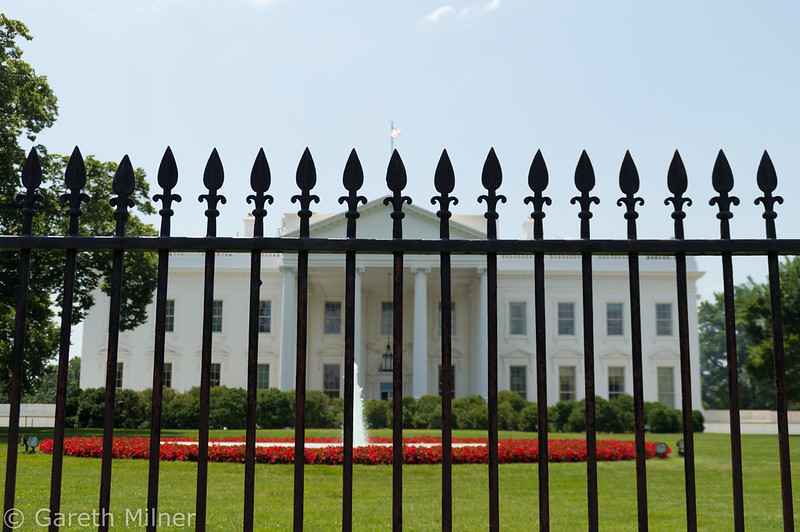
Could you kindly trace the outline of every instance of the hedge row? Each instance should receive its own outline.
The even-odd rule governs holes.
[[[536,431],[538,427],[538,413],[537,404],[526,400],[516,393],[509,391],[499,391],[498,396],[498,426],[500,430]],[[599,397],[595,401],[595,424],[597,432],[620,433],[634,432],[634,399],[628,395],[621,395],[609,400]],[[424,396],[417,400],[410,398],[403,398],[404,428],[441,428],[441,399],[437,396]],[[486,401],[481,396],[469,396],[453,400],[453,428],[464,429],[486,429],[488,425],[488,409]],[[555,432],[585,432],[584,401],[562,401],[548,408],[549,430]],[[644,407],[646,430],[656,433],[677,433],[682,431],[681,412],[658,402],[645,402]],[[365,401],[364,414],[369,428],[387,428],[391,426],[391,403],[387,401]],[[693,415],[694,432],[703,432],[705,419],[700,411],[694,410]]]
[[[211,428],[243,429],[246,422],[246,391],[239,388],[215,387],[211,389],[209,423]],[[198,426],[199,388],[194,388],[184,393],[165,388],[163,397],[162,428],[190,429]],[[261,428],[284,428],[294,425],[294,393],[270,389],[257,392],[257,425]],[[537,404],[527,401],[515,392],[502,391],[498,393],[498,426],[500,430],[537,431]],[[600,432],[617,433],[634,432],[633,397],[623,394],[610,400],[596,397],[596,429]],[[116,395],[115,426],[122,428],[148,428],[150,419],[150,390],[138,392],[121,388]],[[80,428],[100,427],[103,423],[104,388],[83,390],[69,398],[67,408],[68,424]],[[306,391],[306,426],[316,428],[339,428],[342,423],[343,404],[341,399],[333,399],[318,391]],[[417,399],[406,397],[402,400],[404,428],[441,428],[441,397],[428,395]],[[453,400],[453,429],[486,429],[488,425],[488,408],[485,400],[479,396],[469,396]],[[556,432],[581,432],[585,430],[583,401],[562,401],[548,408],[550,430]],[[661,433],[676,433],[682,431],[680,411],[655,402],[649,402],[644,404],[647,431]],[[392,423],[392,407],[389,401],[367,400],[364,406],[364,417],[369,428],[389,428]],[[704,420],[700,411],[693,411],[694,430],[702,433]]]

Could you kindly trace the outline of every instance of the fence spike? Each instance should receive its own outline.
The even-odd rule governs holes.
[[[444,149],[441,155],[435,173],[434,180],[435,188],[441,195],[431,198],[431,205],[439,204],[439,209],[436,214],[440,221],[440,238],[444,239],[449,238],[449,219],[452,214],[449,209],[451,204],[458,205],[458,198],[448,195],[454,190],[455,180],[454,171],[446,149]]]
[[[673,204],[673,210],[671,216],[674,221],[674,237],[678,239],[684,239],[684,232],[683,221],[686,216],[684,208],[692,205],[692,199],[683,196],[687,189],[688,185],[688,180],[686,170],[683,162],[678,150],[675,150],[667,174],[667,182],[668,188],[674,196],[664,199],[664,205]]]
[[[217,190],[222,187],[224,180],[224,171],[222,163],[216,148],[213,149],[206,164],[203,176],[203,182],[206,188],[213,191]]]
[[[296,171],[296,184],[300,188],[301,194],[292,196],[291,203],[299,203],[300,209],[297,214],[300,219],[299,234],[301,238],[309,238],[309,221],[312,214],[310,207],[312,202],[319,203],[319,197],[310,193],[316,182],[316,171],[313,159],[307,146],[302,155]]]
[[[68,191],[60,196],[60,201],[62,205],[69,205],[69,219],[68,234],[73,235],[78,235],[78,218],[81,213],[81,203],[90,201],[90,197],[82,191],[86,183],[86,167],[81,152],[76,145],[69,159],[65,171],[65,184]]]
[[[541,150],[537,150],[529,169],[528,178],[529,188],[534,192],[534,196],[526,196],[523,203],[532,205],[534,210],[530,215],[534,222],[534,238],[539,239],[543,238],[543,221],[545,214],[543,210],[544,206],[553,204],[551,198],[543,195],[549,181],[549,173],[544,159]]]
[[[599,198],[589,194],[595,185],[595,176],[592,164],[586,151],[583,150],[576,167],[574,181],[577,188],[581,193],[580,196],[573,197],[570,201],[571,204],[579,204],[581,208],[578,216],[581,221],[580,236],[586,239],[590,238],[589,221],[593,215],[590,210],[592,203],[599,204],[600,202]]]
[[[777,186],[777,177],[775,169],[768,152],[765,150],[762,155],[757,172],[757,182],[760,190],[765,193],[773,193]]]
[[[367,204],[367,198],[357,194],[364,182],[363,170],[355,149],[351,149],[343,174],[343,184],[346,190],[348,190],[348,195],[339,197],[339,204],[347,203],[348,209],[345,214],[347,221],[347,238],[355,238],[356,227],[355,222],[359,215],[357,208],[359,204]]]
[[[42,179],[42,170],[40,160],[37,152],[35,148],[31,148],[23,166],[21,174],[21,182],[30,193],[40,186]]]
[[[635,221],[639,215],[636,211],[636,205],[644,206],[644,199],[635,195],[639,188],[639,177],[637,168],[629,151],[626,151],[620,170],[619,179],[619,184],[621,191],[626,195],[617,200],[617,206],[625,205],[626,209],[624,217],[628,222],[627,235],[629,239],[636,238],[636,228]]]
[[[729,220],[734,216],[729,207],[739,205],[740,201],[738,197],[729,194],[733,187],[734,183],[732,171],[723,150],[719,150],[712,172],[712,185],[719,195],[711,198],[708,205],[717,205],[719,210],[717,217],[721,222],[722,239],[730,238],[729,229]]]
[[[404,196],[402,192],[407,183],[407,175],[405,167],[398,151],[394,149],[387,168],[386,181],[387,186],[392,193],[391,196],[384,198],[383,204],[387,206],[391,204],[393,209],[390,215],[393,221],[393,238],[398,239],[402,238],[402,219],[406,216],[402,211],[403,203],[412,204],[412,199],[408,196]]]
[[[178,178],[178,170],[174,155],[170,147],[168,146],[163,155],[159,166],[157,179],[159,184],[165,191],[169,191],[176,186]]]
[[[507,199],[504,195],[499,195],[496,192],[502,182],[502,170],[494,149],[495,148],[491,148],[484,163],[482,173],[482,184],[487,190],[488,194],[478,196],[478,203],[485,201],[487,205],[487,210],[484,216],[487,221],[487,238],[492,239],[497,239],[496,221],[500,217],[496,210],[498,202],[502,203],[506,203]]]

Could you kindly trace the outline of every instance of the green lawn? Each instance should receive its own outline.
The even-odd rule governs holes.
[[[776,436],[743,436],[746,526],[750,531],[782,530],[777,441]],[[732,505],[728,435],[697,435],[697,481],[699,524],[702,530],[730,530]],[[676,531],[684,528],[683,460],[676,455],[666,460],[648,460],[647,465],[651,530]],[[534,530],[538,523],[537,464],[500,465],[501,525],[503,530]],[[599,463],[600,522],[603,530],[636,530],[635,474],[634,462]],[[391,522],[391,466],[354,466],[354,517],[356,530],[388,530]],[[258,465],[256,469],[256,521],[258,530],[284,530],[292,528],[292,465]],[[406,530],[433,530],[439,527],[441,470],[439,465],[404,467],[404,521]],[[551,522],[554,530],[578,530],[586,527],[585,464],[551,464]],[[305,522],[307,530],[334,530],[341,525],[341,466],[306,466]],[[243,464],[209,464],[209,530],[229,531],[241,529],[243,482]],[[458,530],[484,530],[488,512],[486,465],[457,465],[453,466],[454,528]],[[19,455],[17,505],[26,515],[24,530],[38,530],[33,517],[37,509],[47,507],[49,499],[50,455]],[[90,512],[97,506],[100,459],[65,458],[62,511],[69,513]],[[136,511],[146,505],[147,461],[115,460],[113,465],[112,504],[116,528],[122,528],[125,509]],[[162,463],[160,511],[169,512],[194,512],[196,463]],[[800,438],[792,438],[792,458],[795,472],[800,462]],[[673,447],[678,435],[648,435],[648,439],[668,441]],[[309,429],[308,436],[336,436],[338,431]],[[800,476],[795,474],[795,508],[800,509]],[[259,437],[291,435],[286,431],[259,431]],[[242,431],[216,431],[211,437],[242,435]],[[456,431],[458,436],[485,436],[484,431]],[[165,431],[165,436],[194,436],[193,432]],[[501,437],[530,438],[536,434],[504,433]],[[390,430],[370,431],[373,436],[390,436]],[[434,431],[407,431],[407,435],[438,434]],[[631,438],[629,434],[600,437]],[[86,530],[77,525],[66,530]],[[3,442],[0,453],[6,455]]]

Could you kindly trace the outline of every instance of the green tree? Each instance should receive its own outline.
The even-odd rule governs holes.
[[[19,175],[25,152],[19,142],[23,137],[34,143],[39,132],[53,124],[57,115],[57,102],[45,76],[40,75],[24,60],[19,41],[30,40],[31,34],[23,23],[0,14],[0,206],[0,234],[19,234],[22,219],[19,209],[11,207],[20,188]],[[45,368],[58,352],[58,329],[57,320],[63,280],[64,254],[60,252],[34,251],[32,255],[25,343],[25,390],[34,389],[46,372]],[[126,256],[121,329],[130,329],[144,322],[155,284],[156,257],[150,252],[128,252]],[[100,161],[90,156],[85,159],[87,174],[86,192],[93,198],[84,206],[80,229],[81,235],[112,235],[114,227],[113,209],[109,203],[112,179],[117,163]],[[65,156],[49,153],[39,145],[37,149],[42,159],[43,179],[40,193],[42,198],[35,216],[33,228],[35,234],[46,235],[65,234],[67,222],[66,213],[58,198],[64,192],[63,175],[67,160]],[[0,252],[0,395],[5,395],[9,361],[13,340],[18,254]],[[111,252],[104,251],[79,253],[72,324],[80,322],[94,302],[93,293],[98,288],[109,292],[108,280],[111,267]],[[129,217],[128,232],[132,235],[153,235],[155,230],[138,217],[156,212],[149,198],[149,187],[142,169],[135,169],[136,191],[132,198],[134,204]]]
[[[775,407],[774,379],[775,373],[772,332],[772,317],[769,284],[753,284],[753,297],[743,311],[744,330],[751,339],[752,347],[744,365],[750,377],[763,383],[763,403],[771,408]],[[781,286],[782,310],[784,326],[785,374],[786,392],[790,407],[800,405],[800,257],[791,257],[782,261],[779,267]]]
[[[723,293],[715,293],[712,300],[701,302],[698,311],[698,318],[702,383],[702,399],[705,408],[720,409],[728,408],[728,373]],[[735,286],[734,306],[736,315],[736,329],[739,394],[740,408],[772,408],[774,404],[774,393],[770,381],[762,376],[749,371],[749,362],[758,339],[754,338],[749,309],[758,298],[764,287],[748,278],[748,282]]]

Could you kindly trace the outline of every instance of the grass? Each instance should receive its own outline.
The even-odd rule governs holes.
[[[743,444],[746,525],[748,530],[782,530],[777,437],[745,434]],[[701,530],[730,530],[732,509],[729,440],[727,435],[699,434],[696,441],[696,463],[698,518]],[[683,460],[675,454],[670,459],[647,461],[650,529],[658,531],[672,531],[685,529]],[[602,529],[618,531],[636,530],[635,462],[599,463],[599,518]],[[537,464],[505,464],[500,466],[501,526],[503,530],[536,530],[538,523]],[[388,530],[391,523],[391,466],[354,466],[353,527],[358,530]],[[256,529],[261,530],[286,530],[291,528],[293,478],[291,465],[258,465],[256,469]],[[404,524],[406,530],[433,530],[439,528],[441,473],[440,465],[416,466],[404,467]],[[586,529],[586,464],[551,464],[551,521],[553,530]],[[305,526],[307,530],[334,530],[341,527],[341,466],[307,466],[305,472]],[[208,530],[228,531],[242,529],[243,464],[210,463],[209,467]],[[453,467],[454,527],[457,531],[486,529],[488,506],[487,465],[457,465]],[[34,515],[39,508],[48,508],[51,456],[39,454],[19,456],[17,504],[27,518],[22,530],[37,530]],[[64,467],[62,510],[66,515],[90,512],[97,506],[100,460],[66,457]],[[113,464],[112,505],[116,528],[125,528],[125,510],[136,511],[146,506],[147,461],[117,460]],[[162,463],[159,510],[170,514],[194,512],[195,503],[196,464],[185,462]],[[800,438],[792,437],[792,459],[796,472],[800,458]],[[308,430],[307,436],[338,436],[336,430]],[[648,439],[668,441],[673,446],[679,435],[648,435]],[[290,436],[291,431],[259,431],[259,437]],[[800,479],[795,475],[795,508],[800,510]],[[244,435],[241,431],[215,431],[211,437]],[[192,431],[165,431],[165,436],[196,436]],[[456,431],[456,436],[486,436],[484,431]],[[501,437],[532,438],[534,433],[503,433]],[[64,530],[87,530],[97,527],[74,524]],[[390,436],[390,430],[370,431],[373,436]],[[438,434],[434,431],[414,431],[405,435]],[[119,435],[147,434],[140,431],[117,431]],[[603,435],[599,437],[631,438],[631,435]],[[126,528],[143,529],[134,520]],[[100,431],[80,431],[81,435],[96,434]],[[552,437],[584,437],[558,434]],[[6,447],[2,442],[0,452],[4,456]],[[181,529],[164,525],[161,529]]]

